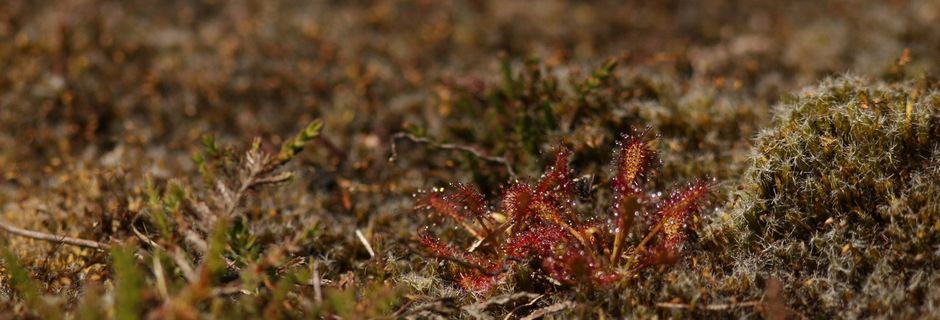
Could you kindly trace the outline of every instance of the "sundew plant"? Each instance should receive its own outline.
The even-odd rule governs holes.
[[[689,216],[701,211],[705,199],[710,191],[706,182],[695,182],[663,199],[659,193],[647,192],[645,186],[657,161],[646,131],[636,131],[622,136],[616,145],[611,182],[613,196],[605,216],[597,217],[580,213],[576,204],[575,184],[569,164],[571,153],[563,148],[556,152],[554,162],[536,183],[513,181],[504,190],[495,210],[491,210],[483,195],[473,187],[455,183],[449,191],[435,190],[425,196],[418,206],[419,211],[427,212],[430,218],[445,218],[461,227],[469,236],[464,246],[442,242],[428,230],[421,231],[420,241],[433,256],[449,261],[458,266],[455,276],[459,285],[466,290],[479,293],[489,291],[519,265],[531,265],[556,282],[571,285],[579,283],[589,286],[604,286],[628,280],[641,270],[652,266],[673,263],[678,259],[687,236]],[[646,219],[649,225],[646,235],[636,244],[628,245],[625,241],[640,219]]]

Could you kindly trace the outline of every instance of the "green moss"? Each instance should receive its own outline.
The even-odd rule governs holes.
[[[783,278],[791,304],[802,311],[819,316],[864,317],[876,315],[892,318],[906,318],[935,313],[933,302],[940,298],[940,292],[935,285],[940,279],[940,262],[936,244],[940,239],[940,112],[940,92],[929,82],[880,83],[847,76],[829,79],[789,97],[777,107],[773,126],[758,134],[752,154],[752,165],[745,174],[743,190],[718,221],[719,226],[707,240],[719,247],[729,242],[733,249],[725,255],[726,263],[738,263],[735,272],[753,278],[755,268]],[[757,262],[756,266],[742,266],[741,261]]]

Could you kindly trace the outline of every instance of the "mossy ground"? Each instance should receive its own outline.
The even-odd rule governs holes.
[[[940,73],[940,5],[935,1],[717,1],[700,4],[681,1],[457,1],[243,1],[225,2],[76,0],[54,3],[12,0],[0,4],[0,219],[17,227],[109,243],[115,248],[106,252],[3,234],[3,270],[0,274],[0,314],[13,318],[99,317],[210,318],[253,317],[505,317],[557,310],[555,317],[768,317],[791,310],[810,318],[937,317],[940,178],[940,93],[930,76]],[[575,174],[591,176],[579,204],[586,212],[601,212],[607,202],[611,152],[618,133],[647,125],[655,132],[662,162],[652,189],[665,190],[703,176],[716,178],[712,208],[693,222],[696,232],[682,260],[612,289],[555,286],[523,270],[491,297],[464,294],[445,276],[447,265],[422,257],[415,241],[422,218],[413,208],[415,193],[455,182],[475,183],[491,200],[512,176],[504,166],[464,153],[392,138],[399,131],[505,158],[522,178],[537,178],[556,143],[572,149]],[[295,173],[290,182],[251,189],[237,205],[239,221],[202,232],[208,243],[199,243],[178,232],[198,219],[202,206],[220,204],[218,181],[237,184],[254,137],[271,153],[317,117],[324,120],[323,133],[281,170]],[[172,248],[202,253],[186,258],[205,272],[204,282],[189,281]],[[783,309],[733,303],[768,300],[775,278],[782,284]],[[144,243],[135,232],[144,233],[165,251]],[[662,307],[663,302],[699,308]],[[393,142],[399,156],[389,162]]]

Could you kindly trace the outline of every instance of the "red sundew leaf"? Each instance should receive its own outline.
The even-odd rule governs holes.
[[[453,262],[463,266],[472,268],[486,274],[493,275],[499,274],[502,270],[502,263],[486,257],[466,252],[460,249],[446,244],[442,242],[434,236],[424,232],[419,235],[419,242],[435,257]]]
[[[450,197],[454,202],[462,205],[465,212],[470,216],[483,218],[487,216],[486,203],[484,196],[480,193],[476,187],[464,184],[453,184],[454,191],[451,193]]]
[[[595,283],[601,286],[604,286],[612,284],[620,280],[622,277],[621,275],[615,272],[599,271],[594,273],[593,279]]]
[[[543,176],[535,192],[536,200],[531,207],[535,208],[540,215],[545,214],[551,215],[555,218],[563,218],[571,222],[577,220],[573,211],[574,202],[572,201],[575,196],[574,189],[574,181],[572,180],[569,165],[569,161],[571,154],[569,150],[562,147],[558,147],[555,162],[547,171]]]
[[[710,190],[709,186],[701,182],[692,183],[685,191],[675,193],[666,201],[660,204],[657,216],[662,226],[663,237],[659,244],[640,256],[640,263],[636,268],[643,268],[649,266],[675,263],[679,257],[679,251],[686,240],[687,224],[688,217],[700,210],[702,200],[706,197]]]
[[[562,195],[566,198],[570,197],[573,193],[573,183],[571,176],[569,165],[569,160],[571,155],[571,151],[563,147],[559,147],[555,157],[555,162],[542,177],[536,190],[536,194],[555,193]]]
[[[615,172],[611,184],[617,197],[623,197],[640,192],[641,184],[648,177],[650,166],[654,161],[656,154],[645,137],[649,130],[648,128],[642,131],[634,130],[632,134],[623,134],[620,141],[617,142],[617,148],[614,158],[614,168]]]
[[[457,280],[459,286],[465,291],[479,294],[483,294],[491,291],[502,276],[493,276],[482,274],[478,272],[470,272],[468,273],[460,273]]]
[[[429,216],[438,215],[451,218],[457,221],[464,221],[467,217],[466,212],[462,210],[460,205],[452,200],[448,195],[442,192],[435,191],[428,194],[418,202],[417,208],[420,210],[429,212]]]
[[[532,210],[530,210],[530,205],[534,199],[535,195],[531,186],[525,183],[518,183],[509,187],[505,190],[501,204],[502,209],[507,216],[514,220],[526,219],[532,215]]]
[[[447,245],[442,242],[436,237],[428,233],[423,232],[419,234],[419,242],[431,253],[436,256],[443,257],[454,257],[459,255],[455,254],[453,248]]]
[[[541,263],[541,267],[542,271],[546,273],[546,275],[555,280],[559,282],[565,283],[569,283],[573,281],[569,267],[569,265],[561,260],[551,256],[549,256],[542,259]]]
[[[652,266],[659,265],[670,265],[676,263],[679,259],[679,254],[677,250],[670,249],[663,245],[658,245],[641,254],[639,262],[635,267],[635,269],[641,269]]]
[[[546,273],[546,275],[559,282],[569,284],[575,283],[579,280],[589,279],[595,267],[590,258],[583,254],[579,254],[580,250],[575,247],[568,247],[553,255],[543,256],[541,262],[542,271]]]
[[[542,270],[550,277],[560,282],[569,284],[584,283],[591,283],[601,286],[610,284],[620,279],[620,275],[613,271],[606,269],[604,264],[600,261],[596,261],[586,254],[583,250],[573,247],[556,256],[547,256],[542,259],[541,264]]]
[[[535,214],[532,215],[542,221],[565,221],[569,224],[573,222],[573,219],[570,208],[560,201],[556,201],[555,199],[538,197],[530,203],[529,211]]]
[[[670,250],[674,250],[685,241],[687,222],[689,216],[699,211],[701,207],[700,201],[709,193],[709,188],[706,184],[699,182],[695,182],[682,192],[673,194],[665,204],[661,206],[657,214],[663,224],[663,233],[665,237],[664,246]]]
[[[563,257],[562,263],[563,263],[565,271],[568,275],[569,281],[574,280],[588,280],[592,279],[597,267],[596,262],[592,261],[586,254],[582,254],[580,250],[572,250],[567,252]]]
[[[554,245],[563,242],[571,242],[570,235],[565,230],[553,225],[538,225],[530,228],[524,231],[515,233],[506,243],[505,250],[509,256],[519,260],[525,260],[533,258],[536,256],[545,256],[553,254]]]

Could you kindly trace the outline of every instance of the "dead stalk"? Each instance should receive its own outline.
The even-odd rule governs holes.
[[[0,229],[3,229],[4,231],[13,235],[39,240],[62,244],[66,244],[71,245],[95,249],[105,251],[110,249],[110,245],[100,242],[89,240],[58,235],[15,227],[4,222],[0,222]]]
[[[390,161],[397,159],[397,141],[402,140],[408,140],[415,143],[427,145],[433,149],[452,150],[467,152],[468,153],[475,157],[491,163],[499,164],[505,167],[509,175],[514,179],[517,177],[517,174],[508,160],[502,157],[492,156],[486,155],[472,147],[449,143],[439,143],[427,138],[415,136],[415,135],[403,132],[399,132],[392,136],[391,151]]]

